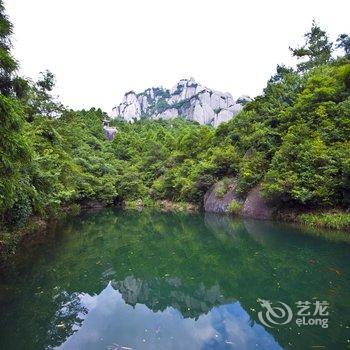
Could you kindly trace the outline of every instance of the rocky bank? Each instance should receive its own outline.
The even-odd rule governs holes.
[[[240,216],[248,218],[261,219],[270,219],[273,215],[273,209],[262,197],[260,193],[260,184],[259,184],[249,191],[245,198],[240,198],[236,192],[236,187],[233,178],[230,185],[225,185],[222,180],[212,186],[205,195],[204,200],[204,208],[206,212],[219,213],[230,213],[230,205],[232,201],[236,201],[241,204]],[[225,191],[222,191],[223,187]]]

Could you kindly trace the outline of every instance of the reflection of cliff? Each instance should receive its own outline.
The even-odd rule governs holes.
[[[17,344],[11,348],[47,348],[48,344],[55,346],[72,333],[84,311],[81,306],[93,309],[95,300],[109,284],[111,298],[118,294],[132,316],[135,309],[150,309],[150,314],[165,314],[168,318],[170,310],[186,322],[193,324],[216,313],[218,308],[230,309],[233,301],[245,310],[245,317],[250,317],[249,324],[257,322],[258,298],[275,301],[279,300],[291,305],[300,300],[310,300],[314,295],[320,300],[328,300],[333,303],[334,317],[338,322],[331,323],[332,344],[342,344],[347,329],[338,326],[349,323],[349,290],[347,282],[350,278],[348,246],[335,245],[307,236],[295,234],[293,228],[265,221],[235,220],[225,216],[198,213],[189,215],[144,211],[140,213],[105,210],[98,213],[89,213],[69,220],[66,226],[60,229],[60,239],[56,239],[44,254],[40,251],[29,254],[37,259],[21,265],[27,268],[23,273],[10,276],[2,282],[12,288],[12,299],[18,303],[6,302],[1,304],[0,333],[0,348],[10,349],[1,342],[2,335],[7,335],[8,344]],[[305,327],[301,330],[295,326],[290,328],[285,326],[279,333],[276,328],[269,331],[281,345],[288,348],[291,339],[296,349],[310,348],[314,344],[312,333],[321,338],[326,331]],[[32,346],[26,346],[33,338],[34,333],[40,340]],[[19,324],[24,325],[21,336],[17,338]],[[77,295],[83,295],[85,301],[81,305]],[[102,321],[107,309],[101,311]],[[15,322],[7,322],[8,318]]]
[[[234,297],[226,301],[220,290],[220,286],[216,284],[207,289],[202,282],[195,288],[189,288],[183,285],[180,279],[175,277],[167,277],[163,279],[158,278],[154,278],[148,281],[142,280],[133,276],[128,276],[122,281],[113,281],[111,286],[120,292],[125,302],[130,305],[143,304],[154,311],[164,310],[168,307],[172,307],[180,311],[184,317],[198,318],[201,314],[205,314],[215,306],[225,303],[234,302]]]
[[[91,295],[83,293],[79,295],[81,306],[89,311],[82,316],[83,321],[74,333],[70,333],[58,349],[62,350],[81,349],[87,350],[106,349],[142,349],[146,350],[163,349],[175,350],[180,349],[192,350],[209,349],[237,349],[241,350],[258,349],[281,350],[279,345],[270,334],[259,325],[251,323],[248,315],[238,302],[218,306],[197,319],[191,318],[185,318],[176,310],[170,306],[164,310],[155,312],[143,304],[137,304],[133,306],[126,304],[120,292],[115,290],[110,283],[99,294]],[[134,287],[138,284],[134,282],[130,282]]]

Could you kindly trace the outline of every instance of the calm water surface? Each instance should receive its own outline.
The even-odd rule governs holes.
[[[97,213],[87,213],[62,223],[34,245],[23,250],[19,261],[2,271],[0,277],[0,349],[83,349],[261,349],[350,349],[350,245],[345,242],[334,242],[309,235],[294,227],[270,222],[234,220],[226,217],[206,214],[171,214],[145,211],[139,212],[104,210]],[[329,302],[328,329],[318,325],[296,325],[297,301],[310,301],[312,313],[318,300]],[[268,300],[274,303],[281,301],[289,306],[293,314],[291,321],[285,324],[273,324],[267,322],[266,312],[262,313],[264,324],[257,315],[265,310],[258,299]],[[273,319],[278,323],[285,321],[277,309],[273,309],[279,318]]]

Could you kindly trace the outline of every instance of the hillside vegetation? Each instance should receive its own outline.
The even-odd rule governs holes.
[[[0,224],[4,233],[0,237],[0,249],[14,239],[12,233],[21,228],[26,228],[33,218],[53,218],[64,208],[80,205],[93,200],[107,204],[142,199],[145,204],[163,199],[179,202],[202,203],[204,194],[213,183],[225,177],[236,177],[238,192],[243,195],[256,184],[262,182],[262,191],[264,196],[281,207],[303,208],[309,210],[327,208],[348,209],[350,200],[350,36],[341,34],[335,44],[330,43],[326,34],[314,22],[303,47],[290,50],[300,61],[295,69],[278,64],[276,73],[267,83],[262,95],[249,102],[238,116],[216,128],[186,121],[180,118],[166,121],[142,119],[132,124],[121,120],[112,121],[119,131],[112,143],[104,137],[102,126],[106,114],[99,109],[76,111],[68,109],[53,97],[54,75],[47,71],[42,73],[38,81],[34,82],[17,75],[18,62],[10,54],[12,26],[0,1]]]

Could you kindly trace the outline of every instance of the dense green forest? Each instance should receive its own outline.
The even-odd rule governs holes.
[[[0,224],[7,238],[12,228],[26,227],[32,218],[47,218],[55,216],[64,208],[72,208],[92,200],[110,204],[142,199],[145,206],[161,199],[178,202],[202,203],[204,194],[214,182],[226,177],[236,177],[238,191],[242,196],[257,183],[262,183],[262,193],[268,200],[281,206],[312,209],[327,208],[348,209],[350,202],[350,37],[344,33],[340,35],[335,43],[331,43],[326,33],[315,22],[305,37],[305,45],[290,51],[298,61],[296,69],[279,65],[260,96],[245,105],[244,110],[232,120],[215,128],[186,121],[180,118],[167,121],[154,121],[144,118],[132,124],[119,119],[111,122],[119,130],[113,141],[108,141],[103,134],[102,124],[107,115],[99,109],[74,111],[62,105],[52,94],[56,78],[48,70],[35,82],[17,75],[18,63],[11,54],[11,42],[12,26],[0,0]]]

